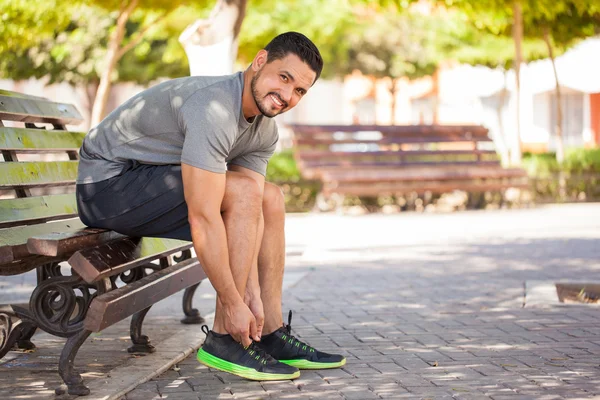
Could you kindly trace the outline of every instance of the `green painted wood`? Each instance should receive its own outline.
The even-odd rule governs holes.
[[[29,225],[42,222],[73,217],[77,215],[77,207],[75,194],[59,194],[61,195],[44,196],[24,198],[0,200],[0,228],[22,225]]]
[[[70,151],[79,149],[85,136],[85,132],[75,132],[55,130],[46,130],[0,127],[0,150],[9,150],[22,152],[24,151],[40,153],[52,151]]]
[[[21,98],[25,99],[42,100],[48,100],[46,99],[38,96],[30,95],[18,92],[9,91],[9,90],[0,89],[0,95],[2,95],[8,97]]]
[[[68,220],[51,222],[42,224],[8,228],[0,230],[0,264],[8,263],[19,260],[30,255],[30,253],[27,249],[27,240],[33,236],[48,234],[55,232],[64,232],[75,231],[86,227],[78,218]]]
[[[51,162],[10,162],[0,163],[0,189],[7,189],[26,186],[50,186],[54,185],[58,186],[63,185],[73,184],[77,176],[77,171],[78,161],[55,161]]]
[[[42,122],[56,124],[68,124],[75,125],[82,122],[83,118],[74,105],[70,104],[54,102],[44,99],[32,96],[16,96],[12,92],[8,94],[0,93],[0,120],[8,120],[33,123]]]

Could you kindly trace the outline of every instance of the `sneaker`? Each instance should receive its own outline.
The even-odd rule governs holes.
[[[245,348],[228,334],[219,334],[208,330],[208,326],[204,325],[201,330],[206,334],[206,338],[202,347],[198,350],[197,357],[198,361],[209,367],[233,374],[247,379],[260,381],[273,380],[286,380],[298,378],[301,372],[295,367],[279,362],[268,354],[256,346],[254,342],[247,348]]]
[[[268,335],[262,336],[261,341],[255,344],[270,355],[282,363],[302,369],[325,369],[341,367],[346,364],[346,359],[341,355],[335,355],[322,352],[317,350],[294,337],[291,333],[291,326],[292,312],[290,309],[288,320],[288,324]]]

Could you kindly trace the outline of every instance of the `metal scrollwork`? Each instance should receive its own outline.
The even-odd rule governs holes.
[[[0,313],[0,349],[4,349],[7,347],[9,339],[12,326],[12,322],[10,316],[4,313]]]
[[[33,292],[30,301],[30,311],[36,324],[45,331],[60,337],[68,337],[83,329],[83,323],[88,307],[101,288],[87,283],[77,276],[59,276],[49,278],[39,284]]]
[[[178,262],[178,263],[191,258],[192,256],[191,250],[189,249],[187,249],[182,251],[180,256],[175,256],[173,257],[176,262]]]
[[[117,281],[118,280],[122,281],[125,284],[129,284],[139,280],[158,270],[162,269],[162,266],[149,263],[144,265],[143,265],[110,277],[113,289],[118,288]],[[149,273],[147,270],[149,269],[153,271]]]
[[[122,282],[126,284],[129,284],[143,278],[146,274],[145,267],[141,266],[122,273],[119,276]]]
[[[20,348],[18,345],[20,340],[22,339],[24,335],[28,335],[36,327],[29,323],[21,320],[15,317],[13,321],[13,315],[6,312],[0,312],[0,358],[4,357],[6,353],[15,347]],[[29,342],[32,346],[28,347],[23,348],[29,349],[36,348]]]
[[[63,276],[61,269],[60,262],[51,262],[37,267],[37,278],[39,283],[50,278]]]

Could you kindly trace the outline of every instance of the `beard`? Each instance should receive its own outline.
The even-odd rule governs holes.
[[[270,118],[272,118],[280,114],[284,111],[287,106],[286,102],[282,100],[278,94],[274,92],[268,92],[265,96],[261,96],[257,88],[257,81],[261,74],[261,71],[258,71],[256,75],[252,78],[251,83],[251,90],[253,98],[256,104],[258,109],[263,116]],[[271,107],[265,103],[271,100],[266,98],[271,95],[275,96],[284,106],[280,109],[275,111],[271,110]]]

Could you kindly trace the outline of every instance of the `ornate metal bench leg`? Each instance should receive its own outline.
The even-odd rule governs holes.
[[[0,358],[2,358],[8,351],[16,349],[21,350],[30,350],[35,349],[35,345],[29,340],[37,328],[37,327],[28,321],[24,321],[20,317],[16,316],[14,312],[6,310],[0,310]]]
[[[23,328],[22,333],[20,337],[16,343],[17,348],[21,350],[32,350],[36,348],[35,344],[30,340],[37,330],[37,326],[26,324],[26,327]]]
[[[83,384],[83,380],[81,376],[74,368],[74,360],[79,349],[91,333],[91,331],[86,330],[82,330],[69,337],[61,353],[59,364],[59,373],[68,388],[68,394],[73,395],[84,396],[89,394],[90,390]],[[56,388],[55,393],[58,395],[64,394],[64,388]]]
[[[198,309],[193,308],[193,298],[194,294],[200,283],[199,283],[185,289],[183,297],[183,309],[185,316],[181,321],[181,323],[186,324],[200,324],[205,321],[203,317],[199,313]]]
[[[181,321],[181,323],[186,324],[202,324],[205,320],[200,314],[198,310],[193,308],[193,298],[194,294],[200,283],[199,283],[185,289],[182,303],[183,309],[185,316]],[[175,262],[181,262],[188,259],[192,257],[191,249],[182,251],[181,257],[174,257]]]
[[[152,353],[156,351],[155,347],[150,344],[150,340],[147,336],[142,334],[142,325],[145,317],[151,307],[149,307],[134,314],[131,321],[130,328],[130,335],[133,345],[127,349],[129,353]]]

